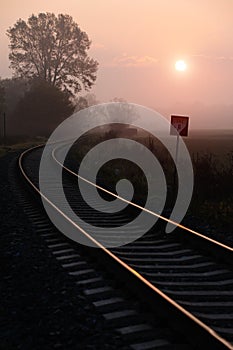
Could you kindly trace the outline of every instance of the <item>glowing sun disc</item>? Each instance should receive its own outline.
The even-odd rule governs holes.
[[[186,63],[184,62],[186,61],[181,60],[177,60],[179,61],[176,61],[175,65],[175,69],[179,71],[185,71],[187,67]]]

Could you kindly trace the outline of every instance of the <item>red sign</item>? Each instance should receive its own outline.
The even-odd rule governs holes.
[[[188,129],[189,117],[185,116],[181,116],[171,115],[171,123],[170,134],[173,135],[177,135],[174,129],[175,128],[180,136],[188,136]]]

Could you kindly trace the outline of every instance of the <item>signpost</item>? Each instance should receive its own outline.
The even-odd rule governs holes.
[[[176,151],[175,161],[177,162],[178,158],[179,140],[179,136],[188,136],[188,131],[189,117],[185,116],[171,115],[171,124],[170,133],[171,135],[175,135],[177,136]],[[177,134],[176,132],[177,130]]]
[[[174,135],[177,136],[176,148],[175,159],[175,164],[177,164],[178,158],[179,141],[179,137],[182,136],[188,136],[188,133],[189,117],[187,116],[171,115],[171,122],[170,135]],[[175,178],[176,170],[174,173],[174,185],[175,183]]]
[[[188,131],[189,117],[187,116],[181,116],[171,115],[171,124],[173,127],[171,127],[170,134],[172,135],[176,135],[176,133],[174,129],[172,129],[175,128],[176,129],[178,133],[178,136],[188,136]]]

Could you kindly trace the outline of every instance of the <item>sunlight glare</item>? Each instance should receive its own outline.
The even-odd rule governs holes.
[[[185,61],[181,60],[177,60],[179,61],[176,61],[175,65],[175,69],[178,71],[185,71],[187,69],[187,65],[186,65]]]

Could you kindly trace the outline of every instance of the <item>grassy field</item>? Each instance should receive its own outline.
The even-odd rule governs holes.
[[[188,213],[196,216],[212,224],[218,229],[222,231],[227,230],[231,232],[233,228],[233,208],[232,204],[233,200],[233,130],[193,130],[188,137],[184,139],[192,159],[194,171],[194,190],[192,199]],[[103,166],[100,172],[100,177],[104,178],[107,184],[110,188],[114,188],[117,181],[124,177],[129,179],[133,183],[135,190],[135,197],[137,201],[144,202],[147,192],[147,183],[146,178],[140,170],[132,163],[128,164],[125,160],[115,160]],[[160,162],[165,173],[169,190],[168,191],[167,206],[172,207],[177,189],[174,180],[174,165],[168,153],[162,144],[155,139],[145,136],[135,136],[135,140],[144,144],[152,151]],[[85,154],[94,146],[108,138],[112,138],[113,134],[104,136],[98,133],[88,135],[78,146],[73,147],[72,156],[76,164],[80,162]],[[46,139],[38,138],[33,139],[19,140],[9,142],[7,146],[0,145],[0,158],[7,153],[26,148],[46,142]],[[118,169],[117,173],[112,169]]]
[[[233,226],[233,146],[233,130],[206,130],[202,131],[195,131],[191,133],[189,138],[185,141],[193,160],[193,164],[195,172],[195,184],[193,198],[191,205],[190,211],[211,223],[218,229],[224,231],[224,230],[232,232]]]
[[[21,138],[17,137],[18,138],[11,137],[13,138],[9,138],[9,139],[6,145],[5,145],[0,142],[0,157],[4,156],[5,155],[9,152],[13,152],[19,150],[25,149],[38,145],[42,144],[46,142],[46,139],[41,137],[35,138],[24,138],[26,137]]]
[[[191,155],[201,154],[199,155],[207,154],[211,154],[215,157],[218,162],[224,161],[228,161],[228,154],[233,152],[233,129],[231,130],[204,130],[200,131],[198,130],[190,132],[190,136],[184,139],[185,143],[188,148]]]
[[[233,130],[195,130],[190,132],[189,137],[183,139],[191,155],[194,171],[194,191],[188,214],[194,215],[216,227],[216,229],[225,230],[232,230],[233,226],[233,158]],[[105,165],[100,173],[101,177],[106,179],[110,187],[114,188],[117,181],[123,177],[129,178],[135,186],[137,200],[141,201],[146,195],[146,179],[132,164],[129,166],[126,161],[116,160]],[[168,206],[174,205],[174,194],[177,190],[174,185],[174,166],[168,153],[164,150],[162,145],[149,137],[137,137],[135,139],[144,144],[152,151],[159,160],[165,172],[168,185],[170,189],[170,197],[167,201]],[[97,134],[86,138],[84,143],[78,146],[75,150],[73,156],[76,161],[80,162],[83,156],[95,145],[104,140]],[[117,175],[112,169],[119,169]]]

